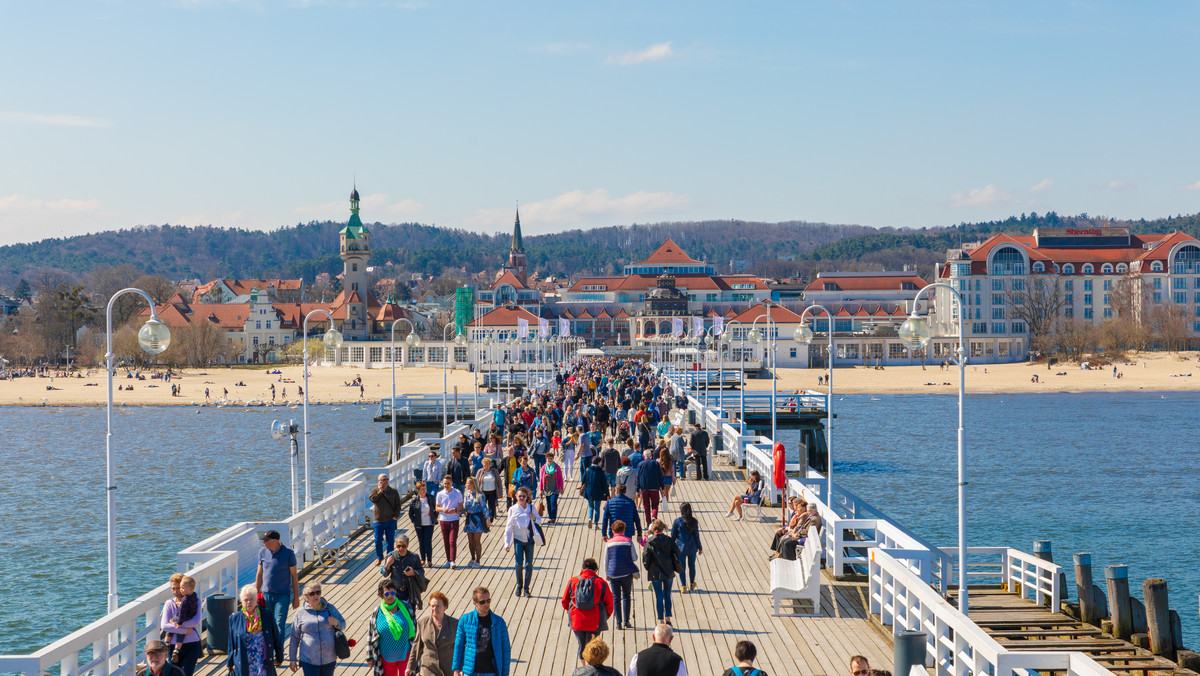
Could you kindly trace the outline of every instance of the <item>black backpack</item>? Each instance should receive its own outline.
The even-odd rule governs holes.
[[[580,577],[577,583],[574,594],[574,607],[583,611],[592,610],[595,606],[595,577]]]

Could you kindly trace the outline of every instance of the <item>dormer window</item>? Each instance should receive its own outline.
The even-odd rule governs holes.
[[[1153,261],[1151,265],[1151,272],[1163,272],[1163,265],[1161,261]]]
[[[1044,263],[1040,261],[1036,261],[1038,262],[1034,262],[1032,267],[1034,273],[1045,273],[1045,268]]]
[[[1114,269],[1111,263],[1104,263],[1101,268],[1103,274],[1112,274]]]
[[[1090,263],[1085,263],[1082,268],[1082,274],[1089,275],[1094,273],[1094,266]]]
[[[837,287],[836,283],[832,282],[825,282],[823,285],[823,290],[828,291],[836,291]]]
[[[1075,270],[1073,264],[1067,263],[1062,266],[1062,274],[1074,274]]]

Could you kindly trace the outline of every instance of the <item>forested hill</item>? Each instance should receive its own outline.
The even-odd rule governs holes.
[[[1026,214],[1004,220],[935,228],[903,229],[801,222],[765,223],[732,220],[664,223],[606,227],[524,237],[531,271],[572,276],[619,273],[624,264],[645,258],[669,236],[694,258],[709,261],[725,272],[733,268],[772,277],[798,275],[809,276],[823,270],[870,270],[899,269],[909,264],[925,275],[945,256],[945,250],[998,233],[1027,234],[1035,228],[1071,225],[1128,226],[1134,233],[1182,231],[1200,238],[1200,214],[1151,220],[1123,221],[1052,213]],[[150,274],[160,274],[172,279],[302,277],[310,282],[320,272],[339,273],[338,232],[345,223],[325,221],[298,225],[267,232],[213,227],[143,226],[88,235],[0,247],[0,287],[11,289],[20,278],[31,279],[41,270],[58,270],[77,277],[98,265],[129,263]],[[491,235],[411,223],[391,225],[371,224],[373,266],[393,262],[400,271],[431,274],[493,271],[506,261],[510,234]]]

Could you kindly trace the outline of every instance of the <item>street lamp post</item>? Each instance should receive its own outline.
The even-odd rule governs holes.
[[[115,522],[115,484],[111,441],[112,437],[113,384],[114,372],[112,340],[112,308],[116,299],[126,293],[139,293],[150,305],[151,317],[138,332],[138,342],[143,350],[154,355],[162,353],[170,344],[169,328],[158,319],[154,301],[146,292],[135,288],[126,288],[114,294],[109,300],[106,311],[107,327],[107,351],[106,356],[107,374],[106,448],[107,551],[108,583],[107,609],[109,613],[115,612],[118,606]]]
[[[404,340],[411,348],[420,345],[420,340],[415,331],[415,327],[409,318],[400,317],[392,322],[391,327],[391,378],[392,382],[391,399],[392,439],[392,452],[389,457],[395,456],[393,461],[399,459],[396,407],[396,327],[402,321],[409,325],[410,331]]]
[[[833,391],[832,383],[834,352],[834,344],[833,317],[829,310],[823,306],[814,304],[808,307],[801,313],[799,326],[794,332],[794,340],[810,345],[815,334],[804,322],[810,311],[820,309],[828,319],[828,352],[827,361],[828,371],[826,382],[828,390],[826,407],[827,411],[826,431],[827,451],[827,477],[826,504],[833,510],[833,498],[832,477],[833,471],[832,448],[832,413]]]
[[[514,358],[518,358],[519,353],[517,347],[519,343],[519,338],[515,330],[507,342],[510,347],[510,357]],[[515,369],[511,361],[509,364],[509,377],[507,381],[506,394],[506,401],[511,401],[512,397],[512,380]]]
[[[744,349],[741,347],[744,342],[744,336],[737,336],[739,348],[742,352],[740,356],[738,369],[740,374],[739,381],[740,405],[740,414],[739,423],[742,427],[742,432],[745,432],[744,426],[745,412],[745,370]],[[732,319],[726,324],[730,325],[722,332],[727,336],[727,342],[731,345],[736,334],[732,330],[732,325],[737,324],[744,331],[744,325],[738,319]]]
[[[458,333],[453,341],[452,346],[448,346],[448,330],[451,328],[456,328],[456,324],[452,322],[445,325],[443,331],[443,343],[442,343],[443,355],[443,435],[448,425],[448,394],[447,367],[450,356],[455,346],[462,346],[466,345],[466,340],[461,331]]]
[[[310,487],[310,464],[309,441],[310,436],[308,408],[309,400],[309,368],[308,333],[307,326],[310,317],[315,314],[324,314],[329,320],[330,326],[323,336],[322,341],[328,349],[339,350],[343,341],[341,333],[334,328],[332,315],[328,311],[321,309],[314,309],[306,315],[303,323],[304,401],[303,415],[304,421],[304,445],[305,455],[304,462],[305,484],[305,509],[312,506]]]
[[[967,353],[964,342],[964,325],[965,307],[961,294],[949,284],[938,282],[926,286],[915,295],[912,312],[898,330],[899,339],[911,349],[924,349],[932,337],[932,330],[927,319],[917,315],[917,308],[922,295],[936,287],[945,288],[957,304],[958,316],[958,347],[956,352],[959,371],[957,449],[957,463],[958,481],[957,486],[958,508],[959,590],[959,609],[965,616],[968,612],[968,595],[966,570],[965,495],[966,478],[963,417],[965,393],[965,368],[967,360]]]
[[[764,342],[766,350],[771,352],[770,368],[772,377],[772,387],[770,404],[771,408],[771,435],[772,443],[776,442],[776,364],[775,353],[777,346],[776,325],[768,307],[766,314],[758,315],[752,323],[750,338],[753,343]],[[768,335],[764,337],[756,328],[758,320],[767,318],[767,327]],[[764,350],[764,363],[768,352]]]

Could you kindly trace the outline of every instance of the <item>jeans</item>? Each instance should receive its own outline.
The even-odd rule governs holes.
[[[457,542],[460,520],[454,520],[452,521],[441,521],[440,526],[446,558],[448,562],[453,563],[456,559]]]
[[[665,580],[655,580],[651,582],[655,597],[656,618],[661,620],[672,616],[671,595],[671,590],[673,578],[669,578]]]
[[[674,464],[676,475],[681,479],[685,478],[686,470],[686,466],[684,460],[675,460]]]
[[[552,520],[556,520],[558,511],[558,502],[559,494],[556,492],[548,492],[544,494],[546,500],[547,510],[547,517]]]
[[[587,520],[594,524],[599,524],[601,521],[601,508],[602,500],[587,498]]]
[[[289,591],[284,593],[279,593],[263,592],[264,599],[267,609],[273,616],[281,638],[286,637],[290,628],[286,620],[288,612],[292,599],[292,593]]]
[[[422,560],[428,564],[432,564],[432,546],[434,527],[433,525],[423,526],[417,526],[417,532],[419,543],[419,554]]]
[[[397,523],[395,519],[383,522],[373,522],[375,551],[377,559],[382,559],[386,553],[393,551]],[[386,539],[386,549],[383,547]]]
[[[630,610],[633,579],[631,575],[621,577],[609,578],[610,587],[614,596],[614,614],[616,626],[619,626],[626,622],[630,621]]]
[[[303,676],[334,676],[336,661],[321,665],[314,665],[301,661],[299,664],[302,670]]]
[[[614,488],[616,484],[616,473],[605,473],[607,483],[610,488]]]
[[[518,591],[523,589],[528,592],[531,581],[533,566],[533,557],[534,543],[532,539],[526,542],[513,539],[513,544],[515,560],[514,570],[516,578]],[[524,575],[522,579],[522,566],[524,566]]]
[[[680,574],[681,585],[681,589],[687,585],[689,574],[693,585],[696,581],[696,569],[697,553],[683,554],[679,558],[683,566],[683,570]]]
[[[441,485],[441,481],[426,481],[427,495],[431,504],[436,504],[436,494]]]

